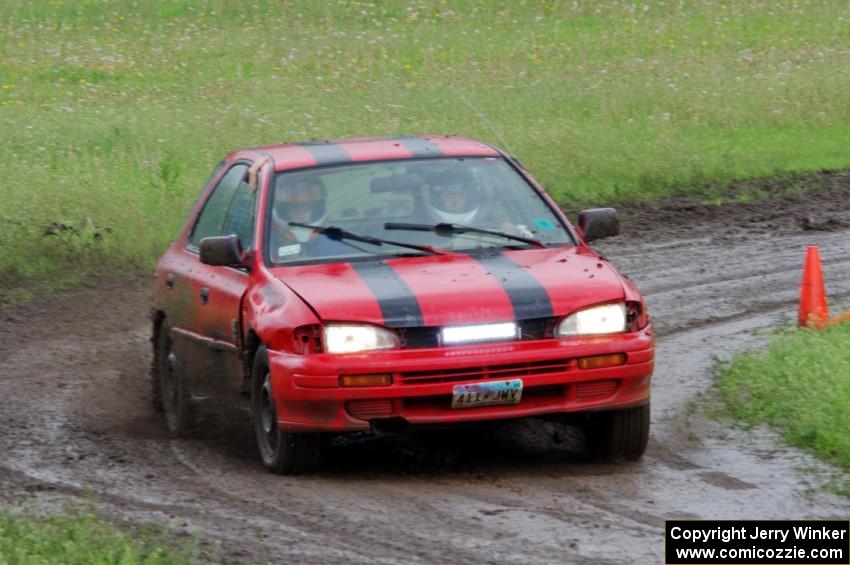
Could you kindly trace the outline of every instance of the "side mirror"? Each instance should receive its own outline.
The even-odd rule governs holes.
[[[595,240],[616,235],[619,233],[619,219],[616,211],[612,208],[597,208],[582,211],[578,217],[578,224],[583,233],[585,241],[589,242]]]
[[[226,236],[206,237],[201,240],[200,247],[200,261],[205,264],[213,266],[246,267],[247,265],[244,259],[242,246],[239,237],[234,234]]]

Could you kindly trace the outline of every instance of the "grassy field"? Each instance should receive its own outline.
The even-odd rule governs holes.
[[[125,565],[174,565],[187,564],[199,561],[202,556],[191,546],[181,549],[175,548],[173,538],[158,530],[149,530],[132,535],[102,521],[89,514],[71,515],[67,517],[34,517],[14,516],[0,512],[0,565],[33,565],[59,563],[70,565],[120,564]]]
[[[776,427],[791,444],[801,447],[850,471],[850,357],[847,353],[850,340],[850,323],[843,323],[825,331],[818,332],[803,330],[777,335],[765,350],[752,352],[739,357],[723,370],[718,381],[718,386],[721,396],[732,415],[750,424],[766,423]],[[843,488],[850,497],[850,483]]]
[[[511,149],[563,202],[598,203],[653,198],[700,181],[769,175],[779,171],[848,167],[850,158],[850,5],[846,1],[731,1],[721,0],[571,1],[475,0],[386,2],[345,0],[236,3],[217,0],[171,0],[167,2],[3,0],[0,15],[0,146],[5,175],[0,190],[0,286],[20,286],[76,270],[148,267],[173,236],[205,178],[228,149],[310,138],[408,133],[454,133],[479,137]]]

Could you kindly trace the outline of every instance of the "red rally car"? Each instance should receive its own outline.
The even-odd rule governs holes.
[[[447,424],[526,417],[571,417],[584,425],[589,449],[605,459],[639,459],[647,445],[654,342],[645,303],[635,286],[586,245],[591,240],[618,233],[618,220],[614,209],[586,210],[575,228],[517,160],[486,143],[451,135],[295,143],[235,151],[219,164],[180,233],[157,265],[153,292],[154,400],[174,434],[185,430],[194,399],[249,397],[259,453],[268,469],[293,474],[314,467],[327,434],[427,424]]]

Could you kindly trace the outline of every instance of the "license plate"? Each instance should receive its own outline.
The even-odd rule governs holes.
[[[452,408],[465,408],[479,406],[506,404],[516,404],[520,402],[522,394],[523,384],[521,378],[501,381],[491,381],[471,384],[457,385],[453,388]]]

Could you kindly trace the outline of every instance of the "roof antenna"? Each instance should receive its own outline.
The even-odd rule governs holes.
[[[461,100],[461,101],[467,105],[496,136],[499,140],[503,147],[507,149],[511,155],[515,155],[512,149],[504,138],[489,119],[459,90],[452,85],[450,88]]]

